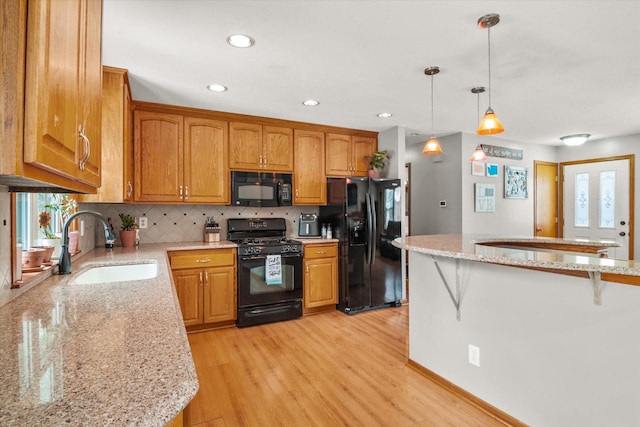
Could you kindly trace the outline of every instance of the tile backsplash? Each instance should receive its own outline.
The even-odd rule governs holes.
[[[285,218],[287,226],[287,235],[294,236],[298,234],[299,218],[301,213],[318,213],[318,207],[314,206],[304,207],[298,206],[267,208],[257,208],[226,206],[200,205],[159,205],[137,204],[81,204],[80,209],[100,212],[106,218],[110,218],[115,230],[119,230],[121,223],[119,217],[120,212],[140,218],[147,217],[147,229],[140,229],[140,244],[149,243],[195,241],[202,241],[204,224],[207,217],[213,217],[219,224],[221,228],[221,239],[226,239],[227,233],[227,218],[259,218],[280,217]],[[104,242],[104,235],[100,227],[94,225],[96,224],[88,215],[84,227],[94,227],[96,231],[94,246],[102,246]],[[83,249],[91,244],[88,238],[82,241]]]

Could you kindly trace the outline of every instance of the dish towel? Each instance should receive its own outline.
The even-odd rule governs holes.
[[[282,270],[281,255],[267,255],[265,261],[265,281],[267,285],[282,285]]]

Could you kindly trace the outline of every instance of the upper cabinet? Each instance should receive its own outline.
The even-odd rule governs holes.
[[[345,135],[347,134],[326,133],[326,176],[367,176],[369,158],[377,148],[377,139],[373,137]]]
[[[102,130],[101,134],[102,156],[102,185],[96,194],[79,195],[79,202],[120,203],[133,201],[133,150],[131,138],[131,113],[130,108],[131,96],[127,74],[127,70],[110,67],[103,67],[102,88]]]
[[[4,0],[0,9],[0,22],[3,44],[0,54],[2,58],[3,72],[0,81],[3,91],[0,112],[2,122],[0,156],[0,183],[6,183],[11,187],[51,187],[80,192],[95,192],[101,183],[101,34],[102,0],[44,0],[38,1]]]
[[[134,193],[136,202],[191,203],[230,204],[230,189],[228,165],[228,122],[152,111],[135,110],[134,115]]]
[[[293,130],[285,127],[271,126],[241,122],[230,122],[230,156],[229,167],[234,170],[277,172],[293,172]]]
[[[322,205],[326,204],[326,193],[325,156],[325,136],[323,132],[300,130],[295,130],[294,135],[294,172],[293,176],[294,196],[294,205]]]
[[[101,164],[101,24],[102,2],[90,0],[59,1],[55,0],[29,2],[28,7],[25,97],[24,162],[98,188],[101,182],[100,168]]]

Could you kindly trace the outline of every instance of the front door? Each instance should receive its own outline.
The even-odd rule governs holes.
[[[633,155],[611,159],[593,160],[581,162],[562,163],[563,187],[563,237],[571,239],[582,239],[617,242],[622,246],[609,250],[609,257],[619,259],[633,259],[633,226],[630,222],[633,205]]]

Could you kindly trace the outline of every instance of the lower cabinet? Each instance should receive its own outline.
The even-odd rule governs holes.
[[[335,306],[338,302],[338,247],[336,242],[328,242],[326,243],[319,243],[305,244],[304,249],[304,277],[303,290],[304,308],[307,313],[311,313],[320,309],[335,309]]]
[[[221,326],[234,323],[236,318],[236,248],[226,248],[222,249],[174,251],[169,253],[173,278],[185,325],[190,330]]]

